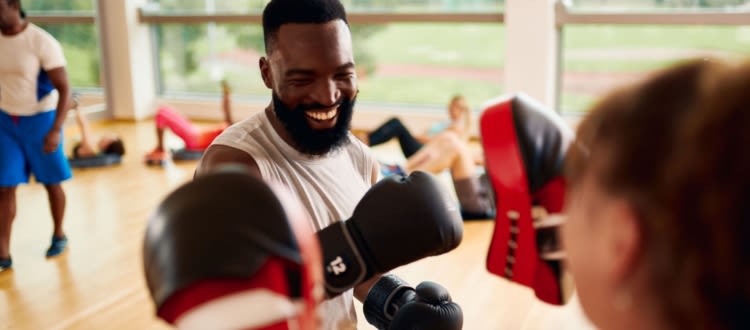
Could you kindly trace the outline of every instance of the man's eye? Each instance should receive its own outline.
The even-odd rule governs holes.
[[[338,79],[350,79],[354,77],[354,73],[352,72],[348,72],[346,73],[341,73],[336,75],[335,77]]]
[[[313,81],[310,79],[294,79],[289,81],[290,84],[299,86],[304,85],[310,84]]]

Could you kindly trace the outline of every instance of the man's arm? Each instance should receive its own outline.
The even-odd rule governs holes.
[[[69,89],[69,84],[67,74],[65,67],[60,67],[46,71],[48,77],[58,92],[59,96],[56,111],[55,120],[45,139],[44,152],[52,152],[56,150],[60,142],[60,134],[62,126],[67,114],[70,96]]]
[[[219,167],[225,165],[233,164],[243,166],[249,173],[258,177],[262,177],[258,166],[254,159],[250,155],[243,151],[238,149],[222,145],[211,145],[205,152],[198,165],[195,173],[195,177],[210,173]]]
[[[257,164],[253,158],[245,152],[231,147],[220,145],[212,145],[206,150],[197,167],[195,178],[210,172],[223,165],[234,164],[242,165],[254,176],[261,177],[260,171]],[[364,302],[371,287],[382,277],[379,273],[370,279],[355,286],[354,291],[354,295],[359,301]],[[377,176],[379,172],[377,163],[374,164],[373,171],[373,185],[377,180]]]
[[[368,293],[374,284],[381,278],[382,274],[375,274],[372,278],[365,281],[359,284],[354,287],[354,295],[360,302],[364,303]],[[379,177],[380,171],[380,166],[378,162],[373,159],[373,163],[371,179],[371,184],[374,185],[377,183]]]

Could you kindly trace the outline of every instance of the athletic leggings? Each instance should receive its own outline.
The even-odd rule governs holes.
[[[418,151],[424,145],[417,141],[399,119],[395,118],[392,118],[368,135],[369,142],[370,146],[373,146],[384,143],[393,138],[398,138],[400,146],[404,155],[408,158]]]
[[[189,150],[205,150],[211,143],[227,126],[225,123],[212,128],[201,130],[191,123],[189,119],[180,113],[168,106],[164,105],[159,108],[155,117],[156,126],[161,129],[168,128],[185,142],[185,148]]]

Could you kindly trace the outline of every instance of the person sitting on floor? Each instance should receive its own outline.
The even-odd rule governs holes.
[[[98,141],[94,145],[91,129],[88,121],[85,115],[79,107],[79,94],[73,94],[71,109],[74,112],[81,135],[81,140],[77,143],[75,143],[72,150],[71,159],[81,159],[92,158],[104,155],[112,155],[121,156],[125,154],[125,149],[124,144],[121,138],[115,134],[106,134],[100,137]]]
[[[386,176],[391,175],[407,175],[415,171],[422,171],[437,174],[445,170],[449,170],[452,178],[454,188],[461,207],[461,212],[464,219],[489,219],[494,217],[495,208],[493,196],[486,178],[477,166],[473,154],[465,140],[453,131],[448,130],[438,134],[434,137],[408,159],[403,167],[396,164],[381,164],[381,173]]]
[[[155,117],[157,141],[157,145],[154,150],[147,154],[145,158],[146,163],[152,165],[161,164],[169,158],[169,155],[165,152],[163,140],[165,129],[169,129],[184,141],[185,145],[185,150],[193,152],[201,152],[205,150],[217,136],[233,123],[231,115],[231,89],[227,82],[223,79],[222,83],[222,109],[224,117],[224,122],[218,126],[203,130],[200,129],[191,123],[189,119],[169,106],[165,105],[161,106],[158,110]]]
[[[410,157],[418,151],[426,144],[441,133],[446,131],[451,132],[466,142],[468,139],[471,122],[471,111],[465,98],[461,95],[455,95],[451,100],[448,107],[449,121],[443,121],[436,123],[423,135],[413,135],[398,118],[392,118],[376,129],[369,133],[357,134],[357,137],[366,144],[372,147],[389,141],[393,138],[397,138],[403,153],[406,158]]]

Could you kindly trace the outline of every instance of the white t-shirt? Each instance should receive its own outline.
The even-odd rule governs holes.
[[[0,34],[0,109],[12,115],[23,116],[29,116],[48,111],[55,110],[58,100],[58,94],[47,75],[46,71],[66,66],[66,63],[62,48],[59,42],[47,32],[32,23],[28,23],[26,29],[17,35],[9,36]]]
[[[350,218],[356,205],[371,186],[375,160],[369,148],[349,133],[350,143],[322,157],[311,158],[299,152],[284,141],[273,129],[265,111],[228,128],[214,140],[213,144],[224,145],[245,151],[254,158],[264,179],[279,182],[288,187],[299,199],[312,217],[314,230],[317,231],[335,222]],[[322,321],[322,329],[329,330],[356,329],[357,324],[353,301],[353,292],[350,290],[339,296],[323,302],[319,309]]]

